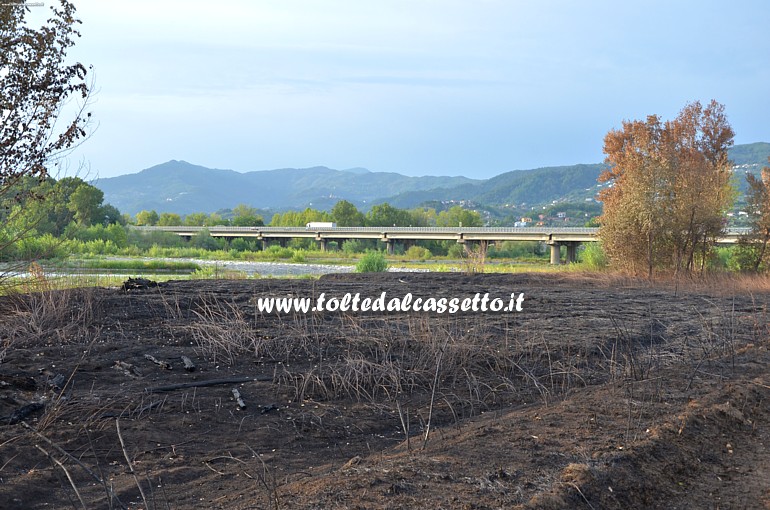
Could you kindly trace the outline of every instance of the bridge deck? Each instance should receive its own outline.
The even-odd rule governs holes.
[[[598,240],[598,228],[589,228],[511,227],[345,227],[323,228],[285,227],[245,227],[155,226],[153,227],[134,227],[146,231],[163,231],[172,232],[180,236],[191,237],[206,228],[212,237],[247,237],[259,239],[308,238],[319,240],[366,239],[378,239],[383,241],[454,240],[459,242],[474,241],[536,241],[550,243],[573,243],[594,242]],[[726,230],[724,235],[717,240],[718,243],[734,243],[750,229],[735,228]]]

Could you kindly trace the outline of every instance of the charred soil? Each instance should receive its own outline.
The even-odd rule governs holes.
[[[11,509],[63,508],[234,509],[263,508],[447,508],[470,509],[525,508],[770,508],[770,367],[769,293],[742,289],[686,290],[620,278],[561,275],[386,274],[329,275],[317,280],[216,280],[171,282],[153,286],[45,291],[0,299],[0,507]],[[466,298],[479,293],[504,298],[524,292],[521,312],[318,312],[292,314],[259,312],[257,302],[262,297],[381,296]]]

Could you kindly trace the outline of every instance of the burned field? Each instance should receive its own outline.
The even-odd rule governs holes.
[[[619,278],[564,275],[385,274],[329,275],[318,280],[188,281],[149,287],[52,291],[1,298],[0,314],[0,508],[416,508],[770,508],[770,373],[769,293],[740,288],[680,289]],[[268,314],[257,311],[258,298],[356,294],[376,297],[377,295],[463,298],[479,293],[503,297],[524,292],[521,312],[399,313],[401,312]]]

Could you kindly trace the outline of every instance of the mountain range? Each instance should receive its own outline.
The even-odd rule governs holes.
[[[132,174],[98,180],[92,184],[104,192],[106,201],[123,212],[133,215],[142,210],[154,210],[159,213],[171,212],[183,215],[195,212],[212,212],[244,204],[260,209],[284,210],[305,208],[330,209],[338,200],[346,199],[365,211],[375,204],[385,202],[400,208],[411,208],[428,201],[468,201],[489,206],[546,204],[555,201],[590,201],[598,190],[597,179],[603,164],[586,164],[511,171],[483,180],[464,177],[436,176],[411,177],[396,173],[372,172],[362,168],[336,170],[321,166],[301,169],[291,168],[241,173],[231,170],[212,169],[182,161],[172,160]],[[734,146],[730,151],[730,158],[736,166],[736,172],[757,171],[769,161],[770,143],[760,142]]]

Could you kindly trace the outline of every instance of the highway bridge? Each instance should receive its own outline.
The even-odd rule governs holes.
[[[288,240],[296,238],[310,238],[318,242],[321,250],[325,250],[328,241],[340,242],[351,239],[377,239],[385,243],[388,253],[393,253],[395,241],[407,244],[423,240],[448,240],[460,243],[476,243],[485,248],[490,243],[509,241],[531,241],[542,242],[551,246],[551,264],[561,264],[560,248],[563,244],[567,248],[566,259],[567,263],[577,261],[577,248],[581,243],[598,241],[598,228],[518,227],[339,227],[317,228],[295,227],[233,227],[215,226],[211,227],[189,226],[145,226],[136,228],[143,231],[162,231],[171,232],[188,239],[196,235],[205,228],[212,237],[239,238],[252,238],[262,241],[264,248],[274,241],[284,245]],[[750,230],[745,228],[728,229],[716,242],[725,244],[733,244]]]

